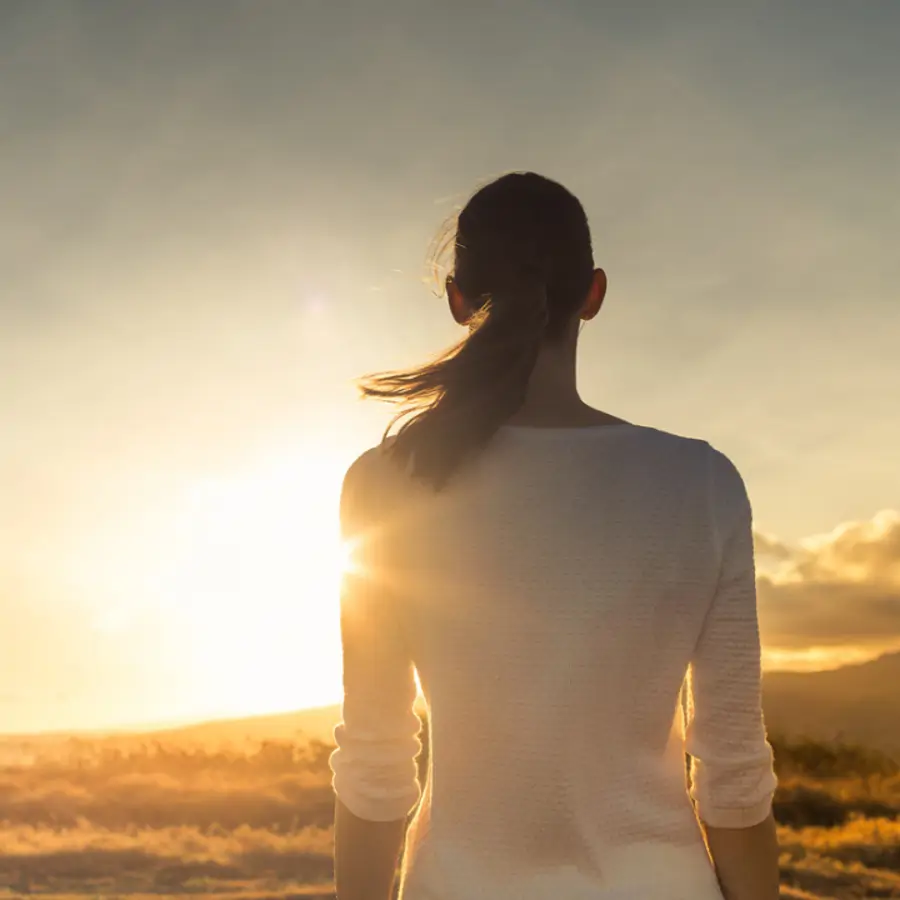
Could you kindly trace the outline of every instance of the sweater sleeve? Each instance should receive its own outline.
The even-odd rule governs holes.
[[[720,560],[719,580],[690,663],[685,724],[685,747],[691,758],[691,794],[699,818],[709,826],[731,828],[748,827],[762,822],[770,812],[776,784],[772,749],[767,739],[761,700],[761,658],[752,534],[752,511],[742,478],[728,458],[713,449],[711,457],[711,493],[715,538]]]
[[[372,490],[366,455],[347,471],[341,496],[341,524],[343,537],[352,549],[352,561],[342,580],[340,603],[344,690],[341,721],[333,731],[337,747],[330,757],[334,791],[342,803],[359,818],[374,821],[391,821],[406,817],[417,804],[420,794],[415,759],[422,747],[418,737],[421,723],[413,708],[417,693],[414,667],[400,628],[384,565],[384,551],[389,525]]]

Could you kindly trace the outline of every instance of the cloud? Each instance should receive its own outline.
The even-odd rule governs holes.
[[[900,514],[892,511],[883,511],[867,522],[854,522],[841,525],[829,534],[810,538],[803,542],[801,555],[797,564],[798,573],[807,578],[843,577],[864,582],[874,579],[879,579],[896,585],[900,584]]]
[[[900,512],[884,511],[867,521],[845,523],[827,534],[812,536],[792,547],[769,535],[757,534],[755,540],[758,555],[776,561],[776,567],[758,577],[758,588],[762,639],[767,651],[783,660],[821,655],[839,657],[865,652],[871,655],[900,647]]]
[[[777,537],[761,532],[754,532],[754,546],[757,557],[762,557],[777,560],[785,560],[790,558],[793,552],[792,548],[780,541]]]

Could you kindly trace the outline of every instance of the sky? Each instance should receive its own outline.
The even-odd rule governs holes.
[[[458,333],[426,278],[425,251],[439,226],[481,182],[511,169],[533,169],[563,182],[583,200],[610,287],[604,311],[584,332],[578,373],[585,400],[630,420],[709,440],[738,464],[752,497],[760,557],[760,613],[767,667],[814,669],[900,647],[900,419],[896,414],[900,385],[900,253],[900,132],[895,87],[900,81],[900,7],[892,0],[716,3],[490,2],[271,0],[4,0],[0,5],[0,451],[0,732],[119,726],[298,708],[339,700],[337,500],[343,471],[382,432],[390,411],[357,401],[354,377],[421,361],[456,339]]]

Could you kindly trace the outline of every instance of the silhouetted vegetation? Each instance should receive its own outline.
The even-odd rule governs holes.
[[[800,774],[808,777],[825,780],[840,778],[890,778],[900,773],[900,763],[888,754],[851,743],[826,743],[805,738],[792,739],[774,735],[769,738],[775,753],[776,766],[780,775]]]
[[[0,767],[0,886],[16,893],[90,894],[178,893],[241,894],[247,897],[329,897],[333,804],[327,760],[332,747],[320,742],[269,741],[239,748],[187,747],[153,741],[124,748],[101,742],[77,741],[50,748],[45,754]],[[781,864],[786,896],[900,897],[900,765],[887,755],[856,746],[775,738],[773,743],[780,782],[774,806],[783,850]],[[423,775],[427,768],[427,743],[419,761]]]

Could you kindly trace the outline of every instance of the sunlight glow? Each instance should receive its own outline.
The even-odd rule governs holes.
[[[844,666],[868,662],[885,652],[885,648],[848,647],[839,646],[835,647],[806,647],[791,649],[762,647],[762,664],[765,671],[813,672],[834,669]]]
[[[340,692],[339,580],[348,556],[339,539],[337,515],[341,470],[325,460],[291,458],[268,462],[250,471],[225,479],[207,479],[195,483],[176,519],[178,548],[159,585],[159,598],[179,635],[179,643],[189,671],[185,686],[198,705],[226,715],[280,710],[337,702]]]

